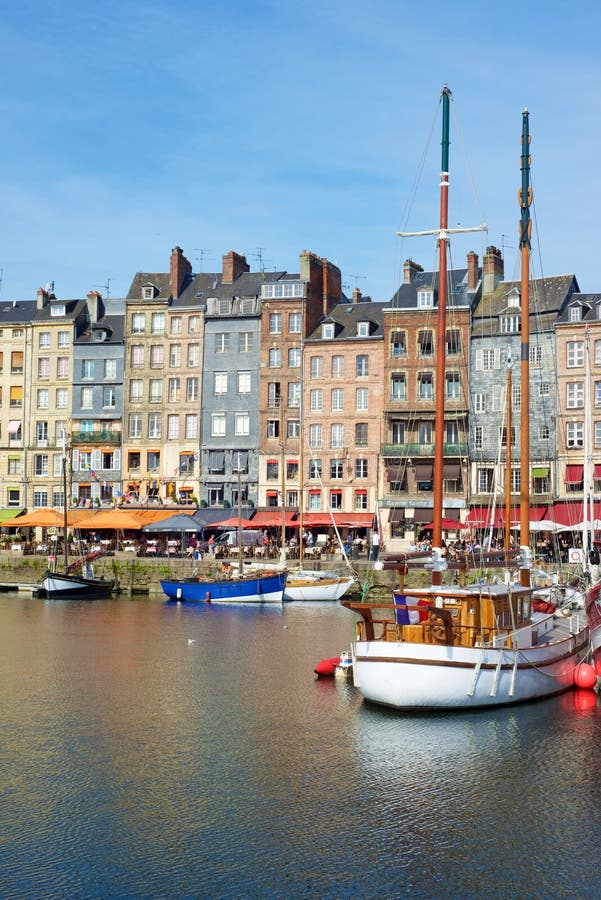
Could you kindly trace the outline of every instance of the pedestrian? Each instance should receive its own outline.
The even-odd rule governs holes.
[[[372,543],[371,560],[375,561],[378,559],[380,547],[380,537],[379,533],[376,529],[372,535]]]

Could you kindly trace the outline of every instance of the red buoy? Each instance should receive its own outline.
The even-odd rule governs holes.
[[[315,666],[314,671],[318,677],[334,677],[336,668],[339,664],[340,660],[340,655],[332,658],[322,660]]]
[[[586,663],[581,663],[575,668],[574,675],[574,682],[575,686],[581,689],[593,689],[597,682],[597,673],[594,667]]]
[[[594,659],[594,664],[596,672],[598,677],[601,677],[601,655]]]

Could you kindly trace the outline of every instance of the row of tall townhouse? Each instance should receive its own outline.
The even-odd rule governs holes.
[[[70,503],[157,500],[236,508],[239,497],[244,506],[302,508],[305,512],[378,513],[385,537],[399,537],[432,518],[438,291],[437,276],[408,259],[401,284],[389,302],[375,303],[355,289],[350,299],[343,295],[340,270],[330,262],[304,250],[298,272],[251,272],[244,256],[229,251],[219,273],[195,273],[179,246],[172,251],[168,273],[137,272],[125,299],[106,301],[94,290],[85,299],[59,300],[49,285],[32,301],[6,302],[0,306],[0,505],[4,519],[26,507],[63,505],[61,435],[66,434]],[[520,284],[504,280],[504,263],[498,248],[488,247],[480,267],[476,253],[468,253],[466,267],[449,272],[445,351],[445,515],[479,523],[493,494],[503,506],[507,446],[519,447],[520,371]],[[533,280],[531,291],[530,340],[533,515],[542,515],[552,502],[560,516],[568,501],[581,500],[590,488],[601,489],[601,295],[581,294],[574,275]],[[520,489],[518,461],[511,463],[511,490],[517,504]],[[510,428],[505,399],[510,374]],[[590,448],[590,467],[582,461],[585,445]]]

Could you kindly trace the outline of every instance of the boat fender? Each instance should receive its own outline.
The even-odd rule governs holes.
[[[211,595],[210,591],[207,591],[205,595],[205,602],[208,604],[212,603],[211,602]]]
[[[179,600],[181,600],[182,596],[182,588],[180,587],[179,586],[176,590],[176,598]]]
[[[340,662],[340,656],[336,656],[336,657],[325,659],[319,662],[314,668],[314,672],[318,678],[323,677],[332,677],[335,675],[335,671]]]
[[[590,690],[590,689],[594,688],[597,682],[597,674],[594,667],[586,663],[581,663],[574,669],[574,683],[577,688]]]

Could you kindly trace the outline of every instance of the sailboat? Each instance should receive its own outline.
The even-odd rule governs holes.
[[[535,611],[530,575],[531,557],[529,545],[529,263],[532,191],[530,186],[529,111],[523,112],[520,205],[521,301],[521,383],[522,399],[520,447],[520,551],[508,549],[480,555],[482,568],[492,568],[494,555],[505,570],[504,582],[479,581],[469,585],[463,571],[458,585],[443,584],[443,572],[452,565],[442,553],[444,427],[443,385],[445,374],[444,344],[447,294],[447,245],[450,234],[459,230],[448,228],[450,90],[445,86],[442,92],[442,158],[440,188],[440,228],[419,234],[437,235],[439,255],[438,333],[436,371],[436,400],[432,552],[423,565],[431,574],[431,583],[421,588],[404,587],[410,555],[384,559],[385,567],[398,569],[399,589],[393,592],[392,603],[355,603],[342,599],[341,604],[359,615],[351,657],[354,681],[365,700],[397,709],[459,709],[505,705],[542,698],[573,688],[577,666],[589,648],[589,630],[583,616],[569,609],[543,612]],[[509,569],[517,566],[519,577],[516,582]]]
[[[114,581],[94,576],[93,561],[101,555],[101,550],[95,550],[70,563],[68,558],[67,477],[66,454],[66,437],[63,430],[60,438],[62,450],[63,510],[63,537],[64,559],[62,570],[48,569],[43,576],[35,591],[36,596],[51,599],[101,599],[110,597],[114,589]]]

